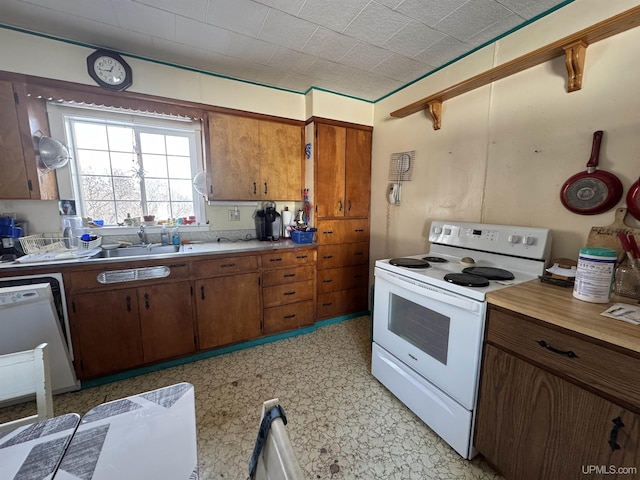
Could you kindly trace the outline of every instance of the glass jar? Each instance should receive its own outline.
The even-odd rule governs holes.
[[[614,290],[615,294],[636,299],[640,298],[640,272],[634,271],[629,265],[622,265],[617,268],[615,273]]]

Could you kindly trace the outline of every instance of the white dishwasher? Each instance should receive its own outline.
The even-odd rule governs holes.
[[[80,383],[76,377],[71,357],[55,306],[51,286],[47,283],[35,284],[0,288],[0,350],[0,354],[4,354],[33,349],[38,345],[45,342],[49,345],[52,388],[53,393],[61,393],[79,389]]]

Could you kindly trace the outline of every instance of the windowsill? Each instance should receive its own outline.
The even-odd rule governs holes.
[[[137,234],[140,230],[140,226],[106,226],[104,227],[94,227],[88,228],[91,232],[105,236],[118,235]],[[168,229],[174,228],[175,226],[179,227],[181,232],[207,232],[210,230],[208,224],[199,224],[197,225],[175,225],[167,226]],[[144,226],[145,232],[152,233],[160,233],[163,225],[156,225],[154,226]]]

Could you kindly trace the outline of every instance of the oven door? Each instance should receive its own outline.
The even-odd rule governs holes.
[[[486,304],[382,269],[375,268],[375,285],[373,338],[374,342],[385,349],[423,377],[453,398],[468,410],[473,410],[475,405]]]

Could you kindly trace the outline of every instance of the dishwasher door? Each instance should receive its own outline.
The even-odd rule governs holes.
[[[80,383],[76,377],[70,354],[58,318],[50,286],[47,282],[40,284],[0,288],[0,330],[2,334],[0,338],[0,354],[4,354],[33,349],[38,345],[45,342],[49,345],[50,357],[50,369],[53,393],[57,394],[79,389]]]

